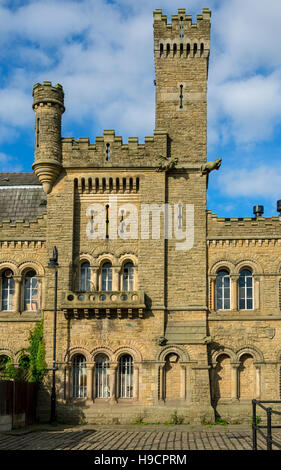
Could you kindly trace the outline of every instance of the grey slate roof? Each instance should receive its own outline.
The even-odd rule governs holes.
[[[0,220],[7,219],[14,221],[18,219],[23,219],[27,221],[36,219],[40,215],[46,212],[46,196],[38,179],[34,173],[0,173]]]
[[[3,186],[34,185],[40,185],[41,187],[41,184],[35,173],[31,172],[29,173],[0,173],[0,187]]]

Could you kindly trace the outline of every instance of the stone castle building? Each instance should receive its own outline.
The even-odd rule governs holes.
[[[206,165],[207,86],[210,41],[210,9],[204,9],[195,22],[181,8],[169,24],[161,10],[154,11],[154,39],[156,112],[154,133],[140,144],[137,137],[130,137],[125,145],[113,130],[107,130],[91,144],[88,138],[61,137],[61,121],[64,110],[64,93],[61,85],[48,82],[38,83],[33,88],[33,107],[35,114],[35,159],[32,173],[1,173],[0,178],[0,307],[0,355],[3,361],[8,357],[17,365],[23,348],[27,348],[29,332],[43,317],[46,360],[49,370],[40,391],[38,410],[41,419],[49,419],[52,380],[55,297],[55,270],[49,261],[58,254],[57,280],[56,373],[57,412],[60,419],[71,421],[78,419],[89,422],[133,422],[138,416],[149,422],[168,421],[175,410],[188,422],[213,421],[215,413],[228,420],[250,419],[252,398],[280,400],[281,340],[281,222],[278,216],[272,217],[221,218],[206,208],[206,192],[211,170],[220,166],[220,161]]]

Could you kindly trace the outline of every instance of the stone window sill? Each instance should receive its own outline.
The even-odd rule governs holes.
[[[42,317],[42,312],[40,311],[25,311],[21,312],[11,311],[0,311],[0,322],[4,322],[25,321],[40,321]]]

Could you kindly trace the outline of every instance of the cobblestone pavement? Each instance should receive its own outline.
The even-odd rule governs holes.
[[[90,425],[71,427],[41,427],[37,425],[18,430],[0,433],[0,450],[129,450],[171,450],[175,451],[186,450],[252,450],[252,432],[250,427],[239,427],[231,426],[227,427],[215,426],[211,428],[184,426],[174,426],[170,427],[158,426],[100,426]],[[258,450],[266,450],[266,444],[264,440],[258,439]],[[276,433],[273,438],[281,444],[281,434]]]

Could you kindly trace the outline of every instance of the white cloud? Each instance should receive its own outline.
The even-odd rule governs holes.
[[[0,171],[3,172],[19,172],[23,170],[23,168],[22,164],[19,163],[17,159],[11,156],[4,153],[0,152]]]
[[[229,169],[226,170],[218,176],[218,186],[220,189],[221,193],[233,198],[242,197],[257,197],[261,196],[268,199],[272,198],[275,199],[280,199],[281,177],[281,166],[273,167],[264,164],[252,169],[247,168]]]

